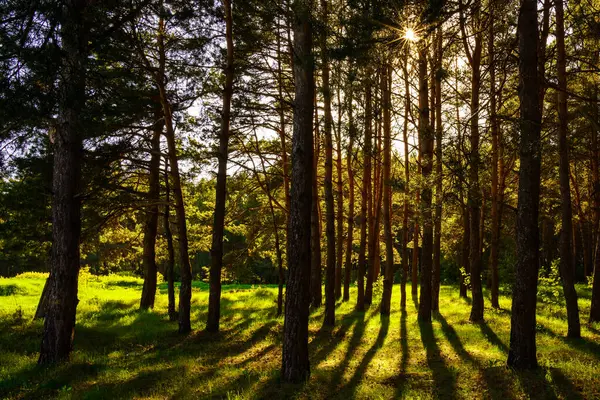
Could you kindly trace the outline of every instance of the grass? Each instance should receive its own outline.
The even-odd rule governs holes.
[[[156,309],[150,313],[137,311],[142,280],[123,276],[94,277],[84,273],[80,283],[80,301],[72,362],[53,368],[36,367],[42,323],[31,321],[46,275],[26,274],[12,279],[0,279],[0,398],[81,398],[85,399],[184,398],[262,399],[269,398],[351,399],[420,398],[512,399],[533,398],[600,398],[600,332],[597,327],[584,326],[580,340],[566,340],[566,313],[560,304],[540,303],[538,307],[538,357],[541,368],[534,372],[517,372],[506,368],[510,322],[510,298],[501,297],[499,312],[486,307],[485,324],[468,323],[470,304],[458,296],[458,289],[452,286],[442,286],[439,313],[431,325],[419,325],[414,304],[409,300],[406,312],[399,312],[399,287],[394,287],[393,312],[389,318],[381,318],[375,305],[365,313],[353,312],[354,303],[338,303],[336,327],[330,330],[321,329],[323,309],[313,311],[310,321],[310,353],[312,376],[305,385],[283,385],[279,381],[283,319],[275,316],[276,287],[224,286],[222,307],[222,332],[216,336],[203,332],[208,294],[206,284],[195,284],[193,296],[193,333],[187,336],[177,335],[177,324],[168,322],[165,285],[160,285]],[[582,320],[586,319],[590,304],[590,290],[580,287]]]

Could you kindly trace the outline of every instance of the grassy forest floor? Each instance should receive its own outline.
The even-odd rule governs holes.
[[[321,330],[323,308],[311,314],[310,324],[311,380],[305,385],[280,385],[279,380],[283,318],[276,318],[276,287],[225,286],[222,301],[222,333],[212,336],[203,331],[206,316],[208,292],[205,284],[196,283],[193,295],[193,333],[184,337],[177,334],[177,323],[169,322],[166,313],[166,284],[160,284],[156,310],[152,312],[137,311],[142,280],[121,276],[97,277],[83,273],[80,283],[80,301],[72,362],[55,368],[36,367],[42,324],[31,320],[46,277],[40,274],[26,274],[12,279],[0,279],[0,398],[84,398],[88,399],[171,398],[309,398],[313,399],[390,398],[481,398],[504,399],[539,398],[600,398],[600,329],[584,325],[581,340],[565,340],[566,316],[562,305],[545,302],[538,304],[538,356],[541,367],[537,372],[515,372],[505,367],[510,329],[510,297],[502,297],[499,312],[486,307],[485,324],[468,323],[470,307],[468,300],[459,299],[457,287],[442,286],[439,314],[435,318],[431,327],[417,324],[415,307],[410,298],[406,313],[399,311],[399,286],[394,286],[393,313],[389,319],[381,319],[376,306],[363,313],[353,312],[354,302],[337,304],[337,326],[332,330]],[[579,287],[582,321],[586,321],[590,303],[590,289]]]

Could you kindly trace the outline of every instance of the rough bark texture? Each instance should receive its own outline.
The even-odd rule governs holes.
[[[559,177],[561,197],[561,221],[562,219],[560,250],[560,271],[567,309],[568,329],[568,338],[579,338],[581,334],[577,296],[574,284],[574,262],[572,248],[572,209],[569,179],[570,175],[569,156],[569,147],[567,139],[568,127],[567,83],[564,20],[564,11],[563,0],[555,1],[556,19],[557,72],[559,89],[557,95],[557,99],[559,123],[558,131],[559,157]]]
[[[421,286],[419,302],[418,321],[431,322],[431,291],[433,239],[433,224],[431,207],[432,205],[432,190],[429,183],[433,167],[433,149],[434,135],[429,124],[429,116],[427,66],[427,57],[425,49],[420,49],[419,57],[419,139],[422,158],[422,167],[421,171],[424,184],[421,193],[421,201],[420,206],[423,223],[423,236],[421,270]]]
[[[356,309],[363,312],[365,305],[365,289],[364,280],[366,268],[368,268],[367,263],[366,251],[368,238],[372,235],[370,222],[371,216],[371,166],[372,124],[372,92],[370,78],[367,76],[367,84],[365,96],[365,134],[363,152],[363,176],[361,194],[361,233],[359,257],[358,261],[357,294],[357,302]]]
[[[310,285],[311,299],[311,305],[314,309],[320,307],[322,303],[322,274],[321,235],[321,229],[319,207],[318,172],[318,163],[320,148],[318,108],[317,107],[316,98],[314,98],[314,120],[315,128],[313,169],[312,188],[311,219],[311,281]]]
[[[406,310],[406,286],[409,264],[409,253],[408,249],[409,233],[408,218],[409,214],[410,194],[410,168],[409,157],[408,134],[408,121],[410,106],[410,88],[407,68],[408,58],[408,45],[405,51],[406,61],[403,65],[403,70],[405,89],[405,97],[403,123],[404,160],[404,170],[405,178],[403,214],[402,231],[402,264],[401,287],[400,285],[401,293],[401,310]]]
[[[324,182],[326,217],[326,236],[327,246],[326,265],[324,326],[332,326],[335,324],[335,289],[336,267],[335,206],[333,192],[333,151],[332,128],[331,93],[329,80],[330,74],[327,46],[327,29],[323,29],[321,36],[322,70],[322,85],[324,109],[325,162],[325,177]],[[327,27],[327,21],[328,5],[326,0],[321,0],[321,12],[323,16],[323,26]]]
[[[167,249],[168,257],[166,267],[166,273],[168,288],[168,313],[170,321],[178,321],[178,313],[176,309],[175,299],[174,276],[175,253],[174,251],[173,240],[170,223],[170,194],[169,177],[168,158],[165,156],[165,168],[164,172],[165,188],[164,228],[164,232],[167,243]]]
[[[388,64],[383,67],[382,86],[383,131],[383,216],[386,253],[383,291],[382,300],[380,311],[381,315],[389,315],[391,310],[391,302],[394,273],[393,240],[391,220],[391,204],[392,200],[391,181],[391,115],[390,111],[391,105],[391,68]]]
[[[594,262],[592,297],[589,320],[589,322],[600,322],[600,174],[599,170],[600,150],[600,146],[598,142],[598,125],[593,122],[591,128],[592,146],[592,174],[594,193],[593,199],[594,209],[594,228],[596,232],[594,251],[595,255]],[[600,121],[598,106],[593,106],[590,113],[594,121]],[[600,88],[596,85],[590,89],[592,99],[598,99]],[[594,65],[598,65],[599,57],[600,57],[596,51],[593,56]],[[597,38],[595,44],[599,43]]]
[[[541,154],[541,112],[540,107],[537,44],[538,46],[537,4],[536,0],[522,0],[518,21],[519,39],[520,102],[521,136],[519,149],[520,159],[517,224],[517,260],[515,268],[515,284],[513,290],[510,343],[507,365],[521,369],[537,367],[536,348],[536,304],[539,258],[539,230],[538,226]]]
[[[76,316],[80,254],[79,244],[81,231],[80,204],[81,166],[83,129],[81,125],[81,114],[85,101],[86,59],[88,54],[86,27],[84,16],[88,0],[70,0],[64,2],[61,11],[61,24],[62,62],[59,86],[58,113],[54,146],[52,219],[51,279],[49,279],[48,297],[39,359],[38,364],[52,364],[68,360],[72,349]]]
[[[491,304],[493,308],[499,308],[498,295],[499,289],[498,272],[499,252],[501,227],[500,222],[499,181],[499,129],[497,117],[496,92],[496,87],[494,35],[494,5],[492,2],[491,6],[489,26],[488,41],[489,72],[490,86],[490,126],[492,142],[492,161],[491,204],[491,232],[490,255],[490,268]]]
[[[347,220],[348,226],[348,230],[346,246],[344,278],[343,301],[349,301],[349,296],[352,266],[353,233],[354,229],[354,186],[353,155],[354,139],[356,134],[355,130],[353,114],[353,93],[352,82],[350,85],[348,105],[349,121],[349,139],[346,158],[349,187],[348,204],[348,216]]]
[[[164,123],[160,109],[155,114],[155,122],[151,140],[151,155],[149,169],[149,187],[147,199],[149,205],[147,209],[147,219],[144,227],[143,250],[142,258],[144,271],[144,281],[140,303],[140,309],[146,309],[153,308],[155,300],[157,281],[156,251],[155,249],[159,215],[158,204],[160,197],[160,140]]]
[[[225,84],[223,94],[223,102],[221,128],[219,139],[218,162],[213,230],[212,235],[211,258],[211,265],[209,281],[210,286],[209,293],[209,301],[206,330],[210,332],[219,332],[221,287],[221,274],[223,262],[223,243],[226,197],[227,163],[230,128],[231,101],[233,89],[234,62],[232,24],[231,0],[223,1],[225,15],[227,52],[225,71]]]
[[[290,197],[290,206],[288,238],[288,265],[289,273],[286,294],[286,300],[282,360],[282,381],[287,382],[299,382],[306,381],[310,375],[310,368],[308,354],[308,322],[310,295],[309,291],[310,277],[311,228],[310,224],[313,174],[313,110],[314,88],[312,49],[312,33],[311,18],[312,0],[295,0],[293,4],[294,58],[295,82],[294,127],[292,146],[292,183]]]
[[[344,207],[343,184],[342,159],[342,119],[343,113],[341,95],[341,85],[337,86],[337,97],[338,111],[336,137],[336,170],[337,174],[336,185],[336,226],[337,230],[336,235],[336,258],[335,281],[335,298],[339,300],[342,296],[342,285],[344,241]],[[338,80],[341,73],[338,67]]]
[[[435,68],[433,74],[435,77],[435,145],[435,176],[436,182],[435,205],[434,232],[433,257],[432,286],[432,311],[439,311],[439,298],[441,274],[441,253],[442,203],[443,199],[442,186],[443,179],[442,170],[442,103],[441,92],[442,84],[440,70],[442,67],[442,59],[443,55],[442,50],[442,30],[439,28],[436,39],[435,62],[436,60]]]

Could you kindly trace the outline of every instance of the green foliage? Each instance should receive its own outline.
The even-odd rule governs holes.
[[[564,304],[564,299],[559,269],[560,259],[556,259],[552,261],[548,275],[545,277],[540,277],[538,283],[539,287],[538,291],[538,295],[541,300],[546,303],[550,303],[562,305]]]

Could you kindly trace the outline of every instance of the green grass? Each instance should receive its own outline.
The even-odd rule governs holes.
[[[505,367],[510,326],[510,298],[501,297],[501,311],[486,310],[486,323],[472,324],[468,322],[470,307],[467,301],[459,298],[457,287],[442,286],[440,312],[431,326],[417,324],[414,304],[410,300],[405,314],[399,311],[399,287],[394,287],[393,312],[390,318],[381,319],[376,306],[364,313],[353,312],[353,303],[338,303],[336,327],[330,331],[321,329],[322,309],[312,312],[310,323],[310,355],[312,370],[310,381],[303,385],[282,385],[279,381],[283,319],[275,316],[276,287],[225,286],[223,294],[222,332],[215,336],[203,331],[206,316],[208,292],[205,284],[195,284],[193,296],[193,333],[187,336],[177,335],[177,324],[167,321],[166,286],[160,285],[156,309],[152,312],[137,311],[142,280],[124,276],[95,277],[84,273],[80,283],[80,301],[72,362],[53,368],[36,367],[42,323],[31,321],[46,277],[40,274],[26,274],[12,279],[0,279],[0,398],[74,398],[97,399],[162,398],[242,398],[261,399],[292,398],[329,399],[427,398],[506,399],[537,398],[600,398],[600,330],[584,325],[581,340],[566,340],[566,315],[561,305],[540,302],[538,306],[538,356],[541,367],[537,372],[516,372]],[[590,304],[589,288],[579,289],[582,320],[586,320]]]

